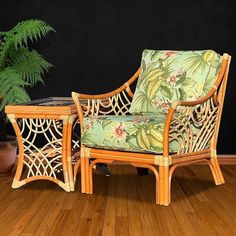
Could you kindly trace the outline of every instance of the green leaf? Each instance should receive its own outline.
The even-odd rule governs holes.
[[[140,110],[145,111],[146,111],[152,108],[152,104],[151,100],[144,91],[138,90],[136,94],[137,94],[137,95],[134,101],[134,106],[139,106],[140,108]]]
[[[17,25],[10,31],[14,33],[14,44],[17,49],[18,46],[22,46],[23,44],[27,45],[27,42],[29,38],[31,41],[36,40],[37,42],[38,38],[40,38],[46,35],[48,32],[53,31],[55,32],[55,30],[49,25],[45,22],[41,20],[33,19],[29,20],[23,21],[17,24]]]
[[[107,126],[113,123],[111,120],[103,120],[102,123],[102,127],[103,129]]]
[[[137,146],[135,145],[129,140],[128,142],[127,140],[127,143],[130,147],[131,148],[135,150],[136,148],[137,150]]]
[[[193,79],[189,78],[185,78],[185,80],[181,83],[182,87],[190,86],[194,86],[195,85],[195,81]]]
[[[44,71],[48,71],[52,66],[51,64],[46,61],[43,57],[34,50],[31,51],[27,48],[24,47],[13,51],[12,52],[9,56],[9,64],[12,64],[12,68],[13,68],[21,75],[24,80],[32,86],[33,86],[38,82],[43,82],[42,76],[44,73]]]
[[[176,85],[178,85],[182,83],[186,78],[186,72],[184,72],[180,77],[178,81],[177,80]]]
[[[146,57],[146,55],[147,55],[149,51],[146,49],[143,51],[143,53],[142,57]]]
[[[203,88],[204,95],[205,94],[207,94],[213,86],[216,79],[216,78],[217,77],[213,76],[209,78],[205,81]]]
[[[135,136],[137,135],[127,135],[125,141],[125,142],[129,143],[130,140],[137,137]]]
[[[221,68],[222,64],[220,63],[218,63],[218,65],[216,69],[215,74],[216,76],[218,74]]]
[[[168,86],[163,84],[162,86],[161,84],[160,90],[163,95],[171,100],[173,96],[173,92],[174,92],[171,86]]]
[[[8,56],[10,52],[13,48],[17,48],[25,46],[27,46],[28,40],[32,41],[36,40],[36,41],[43,36],[45,36],[48,32],[53,31],[55,32],[55,30],[45,22],[40,20],[35,19],[31,19],[31,20],[22,21],[20,22],[14,27],[9,31],[5,33],[5,37],[3,39],[0,43],[0,68],[2,68],[5,64]]]
[[[158,49],[157,51],[153,51],[153,52],[150,59],[152,60],[150,61],[156,60],[157,57],[158,59],[159,53],[160,52]]]
[[[24,88],[25,85],[29,85],[23,80],[21,75],[17,73],[17,71],[12,68],[7,67],[1,71],[0,72],[0,97],[3,97],[0,104],[0,110],[2,110],[5,105],[10,104],[14,104],[19,103],[26,102],[30,101],[29,95],[27,93]]]
[[[92,134],[90,133],[84,133],[83,135],[82,133],[81,140],[82,142],[94,144],[94,139],[93,141],[94,138]]]
[[[151,63],[145,64],[145,70],[143,69],[138,81],[137,86],[135,87],[139,88],[142,83],[144,79],[151,70],[155,67],[157,63],[155,62]]]
[[[146,88],[145,89],[147,95],[149,99],[153,99],[156,95],[163,81],[164,80],[158,79],[160,80],[153,80],[147,84]]]
[[[144,59],[142,59],[142,64],[141,62],[142,68],[143,72],[146,68],[146,64]]]
[[[187,96],[186,92],[181,88],[178,89],[180,95],[179,100],[184,101],[186,100]]]
[[[159,68],[158,68],[151,70],[146,76],[146,82],[150,82],[150,81],[162,79],[164,74],[164,70]]]
[[[211,64],[213,66],[211,67],[218,68],[219,64],[221,67],[221,64],[218,59],[214,59]]]
[[[203,55],[196,52],[195,52],[191,55],[193,56],[188,57],[184,62],[186,65],[186,66],[185,70],[194,73],[198,71],[202,71],[204,70],[207,65],[208,67],[208,62],[203,60]]]
[[[40,54],[33,50],[32,51],[28,49],[27,45],[29,41],[35,41],[44,36],[49,32],[55,30],[45,22],[37,19],[22,21],[10,30],[9,31],[0,33],[1,36],[0,41],[0,97],[2,97],[0,105],[1,110],[5,105],[10,104],[29,101],[30,99],[25,89],[26,86],[33,86],[39,81],[43,82],[42,76],[44,72],[49,70],[49,68],[53,66],[45,60]]]

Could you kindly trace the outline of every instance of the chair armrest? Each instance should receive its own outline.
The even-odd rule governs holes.
[[[178,145],[178,149],[177,154],[190,153],[204,150],[209,148],[209,144],[214,136],[214,134],[218,117],[219,104],[217,98],[215,94],[211,94],[211,95],[195,101],[177,101],[173,102],[166,119],[164,128],[163,147],[163,155],[168,157],[169,153],[169,143],[172,141],[177,141]]]
[[[84,116],[101,115],[115,114],[116,115],[124,115],[128,113],[131,102],[133,95],[132,90],[131,92],[130,86],[138,77],[141,71],[140,67],[133,76],[125,83],[117,89],[108,93],[101,94],[97,95],[81,94],[74,92],[72,92],[72,96],[73,100],[76,105],[80,121],[81,123]]]

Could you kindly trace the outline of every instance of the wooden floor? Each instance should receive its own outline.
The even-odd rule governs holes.
[[[96,172],[94,184],[94,195],[85,195],[80,193],[80,184],[78,180],[75,193],[67,193],[54,184],[46,181],[37,181],[15,190],[10,187],[13,176],[0,178],[0,235],[86,235],[105,235],[109,236],[116,235],[130,235],[134,236],[145,235],[236,235],[236,165],[222,167],[227,184],[215,187],[208,166],[198,166],[180,168],[176,170],[172,184],[172,204],[168,207],[161,207],[154,204],[154,176],[137,176],[135,168],[128,166],[112,166],[113,175],[109,178],[97,173]]]

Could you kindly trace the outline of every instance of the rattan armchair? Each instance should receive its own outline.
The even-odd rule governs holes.
[[[81,128],[81,183],[82,193],[93,194],[93,166],[98,163],[116,163],[125,162],[136,167],[148,168],[153,171],[156,179],[156,203],[167,207],[170,203],[171,181],[174,170],[178,167],[205,161],[209,165],[216,185],[224,184],[224,179],[217,158],[217,141],[231,57],[227,53],[222,56],[211,50],[197,51],[164,51],[144,50],[142,58],[141,66],[137,71],[127,82],[117,89],[109,93],[98,95],[88,95],[72,92],[72,97],[77,107]],[[131,92],[130,86],[138,78],[135,93]]]

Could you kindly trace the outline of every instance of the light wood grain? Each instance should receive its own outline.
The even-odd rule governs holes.
[[[172,203],[168,208],[156,205],[154,201],[155,191],[155,179],[153,173],[145,176],[138,176],[134,167],[123,165],[117,166],[111,165],[112,175],[108,178],[95,171],[94,195],[81,194],[79,180],[74,191],[69,193],[60,190],[59,186],[47,181],[36,181],[15,190],[10,187],[13,176],[0,178],[0,187],[0,232],[0,236],[13,235],[89,235],[93,236],[102,235],[145,235],[236,235],[236,165],[222,165],[222,170],[227,184],[216,187],[207,165],[198,165],[178,168],[174,174],[172,184]]]

